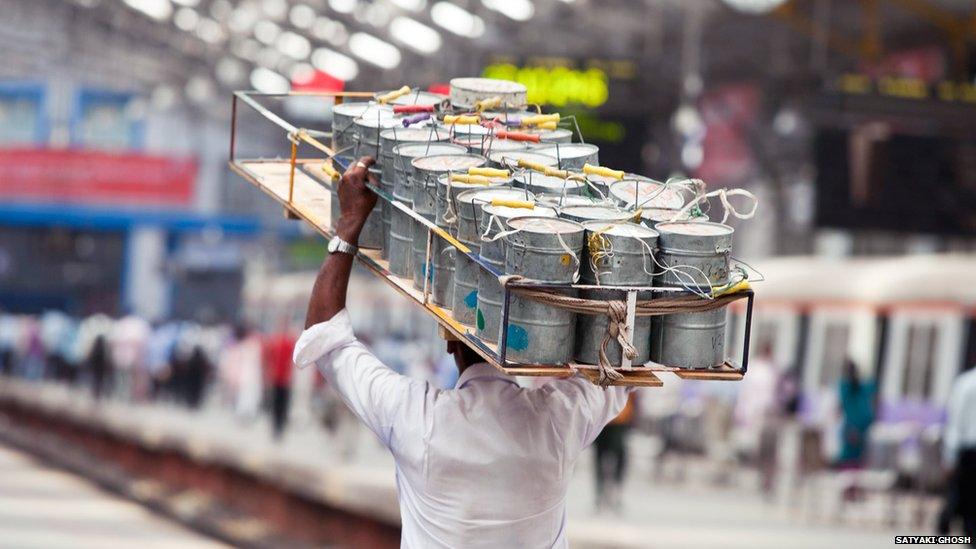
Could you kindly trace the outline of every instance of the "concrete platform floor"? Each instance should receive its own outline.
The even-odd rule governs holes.
[[[215,549],[225,546],[159,517],[139,505],[109,494],[80,477],[52,468],[17,450],[0,445],[0,546],[22,548],[124,548],[139,547],[145,549]]]

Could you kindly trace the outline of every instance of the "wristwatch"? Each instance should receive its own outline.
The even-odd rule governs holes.
[[[327,249],[330,254],[337,252],[344,253],[355,256],[358,250],[357,247],[345,241],[338,236],[335,236],[329,241]]]

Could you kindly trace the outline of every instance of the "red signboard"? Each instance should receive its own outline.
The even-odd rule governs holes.
[[[0,149],[0,201],[25,201],[29,202],[159,206],[188,206],[192,203],[198,164],[194,159],[65,149]]]
[[[345,81],[332,76],[326,72],[318,71],[313,71],[299,78],[294,78],[291,83],[293,91],[320,92],[340,92],[344,90],[345,85]]]

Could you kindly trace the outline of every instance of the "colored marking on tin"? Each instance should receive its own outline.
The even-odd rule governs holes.
[[[464,299],[464,303],[468,308],[473,309],[477,306],[477,290],[472,290]]]
[[[427,278],[428,282],[432,283],[434,276],[434,265],[431,263],[426,263],[426,262],[421,265],[421,272],[422,278],[425,277]]]
[[[508,324],[507,344],[509,348],[518,351],[524,350],[528,348],[529,338],[527,331],[521,326],[514,324]]]
[[[478,330],[485,330],[486,322],[481,309],[479,308],[476,313],[476,326]]]
[[[560,258],[560,262],[565,266],[569,265],[571,261],[571,257],[567,254],[563,254]]]

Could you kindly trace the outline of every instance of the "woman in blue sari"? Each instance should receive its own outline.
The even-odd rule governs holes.
[[[843,467],[858,467],[862,465],[867,444],[868,431],[875,418],[874,407],[875,386],[873,382],[861,380],[857,367],[852,360],[846,359],[844,369],[844,373],[839,385],[839,398],[843,421],[841,428],[841,448],[837,460],[837,465]]]

